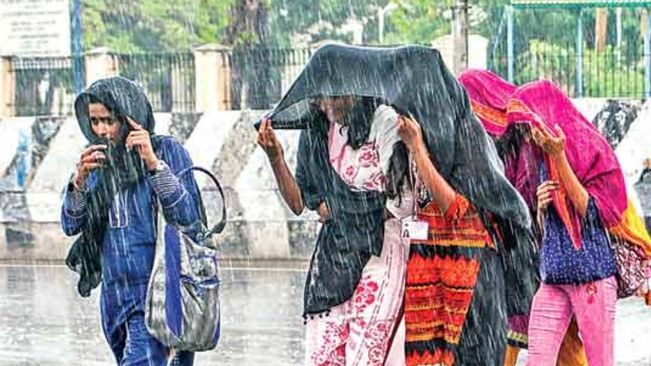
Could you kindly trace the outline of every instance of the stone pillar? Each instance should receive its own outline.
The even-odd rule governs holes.
[[[452,8],[453,18],[452,30],[453,40],[453,62],[452,69],[456,75],[458,75],[465,71],[468,67],[468,0],[455,0],[455,4]]]
[[[480,35],[473,34],[468,37],[469,50],[468,57],[468,67],[475,69],[487,69],[488,40]],[[432,47],[439,51],[444,62],[450,71],[455,71],[454,50],[454,41],[452,35],[445,35],[436,39],[431,43]]]
[[[230,59],[229,54],[230,48],[217,44],[208,44],[197,48],[193,51],[195,63],[195,110],[198,112],[219,111],[230,110],[231,100],[231,80]]]
[[[85,82],[87,87],[94,82],[100,79],[118,75],[118,59],[108,48],[104,47],[96,48],[84,54],[85,68]]]
[[[3,118],[15,116],[15,99],[16,77],[13,67],[12,61],[10,57],[2,56],[0,59],[0,118]]]
[[[475,34],[471,34],[469,37],[469,42],[468,67],[474,69],[488,69],[488,64],[489,40],[481,35]]]

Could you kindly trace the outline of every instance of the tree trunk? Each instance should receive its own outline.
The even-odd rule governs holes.
[[[596,10],[595,33],[595,48],[597,52],[602,52],[606,46],[607,36],[607,30],[608,10],[605,8],[600,8]]]
[[[455,0],[455,4],[453,7],[453,70],[456,75],[458,75],[467,69],[468,65],[468,0]]]
[[[227,29],[225,44],[235,47],[243,45],[257,45],[265,43],[267,36],[267,7],[264,0],[237,0],[231,8],[230,15],[231,22]]]
[[[232,75],[232,109],[248,108],[259,109],[267,109],[270,104],[267,87],[271,82],[270,78],[269,53],[262,50],[266,47],[267,35],[267,6],[264,0],[237,0],[233,5],[230,12],[230,23],[227,29],[227,33],[224,43],[233,48],[231,71]]]

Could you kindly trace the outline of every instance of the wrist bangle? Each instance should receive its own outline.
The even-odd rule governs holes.
[[[152,170],[148,170],[149,175],[151,176],[155,175],[160,172],[164,170],[165,166],[165,165],[163,161],[164,160],[158,159],[157,163],[154,169]]]

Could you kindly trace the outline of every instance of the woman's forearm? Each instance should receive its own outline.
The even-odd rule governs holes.
[[[411,153],[413,158],[419,175],[427,188],[431,193],[441,212],[445,213],[455,200],[456,192],[440,174],[435,167],[430,158],[427,150],[423,143]]]
[[[283,198],[294,214],[299,215],[303,212],[305,207],[299,187],[284,159],[282,157],[271,161],[272,169],[276,178],[277,183]]]
[[[560,176],[560,183],[566,190],[571,201],[582,217],[586,216],[589,199],[589,195],[587,191],[580,182],[573,171],[566,156],[565,151],[556,156],[552,156],[552,162],[555,166]]]

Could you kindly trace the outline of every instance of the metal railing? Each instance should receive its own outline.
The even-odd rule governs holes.
[[[12,69],[15,74],[15,88],[14,109],[17,116],[60,115],[66,115],[72,113],[72,103],[75,93],[75,79],[73,65],[73,59],[68,57],[55,57],[21,58],[12,58]]]
[[[575,44],[551,44],[538,40],[515,43],[514,80],[517,85],[543,78],[551,79],[572,96],[623,98],[643,98],[645,81],[644,66],[645,55],[642,47],[627,47],[624,52],[609,46],[598,52],[584,46],[581,53],[577,53]],[[229,81],[222,83],[224,100],[219,100],[228,109],[268,109],[278,102],[308,61],[312,51],[308,49],[277,49],[253,48],[234,51],[228,50],[218,51],[223,70],[217,70]],[[114,54],[118,74],[134,81],[143,87],[151,102],[155,112],[195,112],[196,90],[196,71],[194,54],[188,53]],[[17,116],[51,115],[71,115],[75,95],[73,58],[68,57],[58,58],[11,58],[16,86],[14,109]],[[506,78],[508,73],[507,49],[504,42],[495,43],[489,55],[489,64],[492,70]],[[578,56],[581,61],[581,73],[577,74]],[[577,89],[577,85],[581,86],[581,94]]]
[[[195,65],[192,53],[117,54],[118,74],[135,82],[143,88],[149,99],[155,112],[193,112],[195,100]]]
[[[628,47],[624,52],[609,46],[601,51],[592,50],[585,46],[579,54],[574,44],[567,43],[562,45],[552,44],[537,40],[531,40],[526,44],[515,44],[514,72],[514,83],[518,85],[531,81],[544,78],[552,80],[564,90],[570,96],[622,98],[643,98],[645,81],[644,64],[644,59],[651,56],[644,54],[642,47]],[[508,63],[506,45],[503,43],[498,45],[490,56],[491,70],[506,78],[508,74]],[[581,60],[581,73],[577,76],[577,60]],[[582,87],[581,92],[577,89],[577,84]]]
[[[312,54],[310,49],[278,49],[254,48],[234,51],[228,50],[218,51],[218,57],[222,58],[221,64],[224,70],[217,70],[228,77],[229,82],[223,83],[225,98],[222,102],[231,110],[250,109],[267,109],[273,106],[289,88]],[[112,54],[115,60],[117,74],[132,80],[143,88],[149,99],[155,112],[194,112],[196,96],[196,71],[194,54],[188,53]],[[16,75],[15,111],[17,116],[48,115],[73,115],[72,105],[75,97],[74,76],[74,63],[72,57],[62,58],[12,58],[13,69]]]
[[[117,61],[117,74],[133,80],[143,88],[148,96],[155,112],[193,112],[195,100],[195,67],[192,53],[164,53],[160,54],[113,54]],[[12,69],[15,74],[15,89],[14,108],[16,116],[54,115],[70,115],[74,113],[73,106],[75,95],[75,84],[74,61],[72,57],[47,58],[19,58],[15,57],[11,59]]]
[[[231,76],[230,105],[232,110],[247,109],[268,109],[278,102],[282,96],[289,88],[308,61],[312,53],[311,49],[283,49],[253,48],[234,51],[229,51],[223,56],[229,58],[229,64]]]

